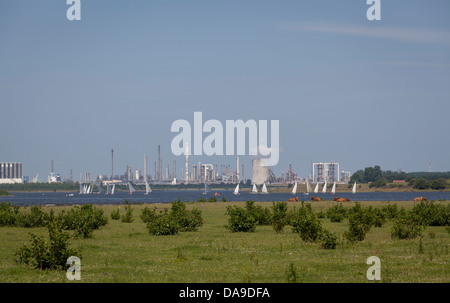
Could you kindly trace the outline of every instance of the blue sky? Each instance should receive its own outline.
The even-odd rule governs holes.
[[[23,163],[23,173],[33,178],[37,172],[42,180],[49,174],[51,159],[55,164],[55,172],[68,177],[71,168],[77,180],[80,173],[110,174],[110,149],[115,148],[115,173],[123,173],[127,164],[143,170],[143,154],[148,154],[150,175],[157,155],[157,144],[161,145],[164,166],[177,159],[177,176],[184,165],[184,158],[171,155],[170,144],[175,134],[170,132],[171,123],[179,118],[193,121],[193,112],[202,111],[204,120],[275,120],[280,120],[280,162],[274,169],[277,175],[291,164],[300,176],[310,173],[310,162],[339,162],[342,169],[352,172],[367,166],[380,165],[384,170],[426,171],[430,162],[434,171],[450,171],[449,142],[450,82],[450,1],[381,0],[381,21],[367,21],[367,1],[299,1],[213,0],[131,1],[81,0],[81,21],[67,21],[65,1],[4,0],[0,4],[0,161],[19,161]],[[197,157],[190,158],[191,163],[201,162],[234,165],[234,157]],[[240,157],[249,178],[251,170],[250,157]]]

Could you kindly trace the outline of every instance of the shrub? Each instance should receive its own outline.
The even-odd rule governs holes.
[[[186,204],[179,199],[176,201],[172,202],[172,206],[169,215],[175,222],[179,227],[180,231],[197,231],[199,227],[203,225],[203,220],[201,211],[197,209],[194,209],[190,211],[186,210]]]
[[[254,201],[246,201],[246,204],[245,209],[252,215],[253,215],[257,223],[257,225],[270,225],[272,221],[271,216],[270,210],[259,205],[254,205]]]
[[[315,242],[320,239],[322,235],[323,229],[320,221],[312,210],[310,203],[305,207],[302,202],[302,207],[294,213],[291,224],[292,224],[292,228],[293,232],[299,233],[299,234],[303,241],[308,242]]]
[[[144,223],[148,223],[155,219],[157,215],[156,214],[156,207],[155,207],[151,210],[150,208],[146,207],[142,210],[140,217],[141,219]]]
[[[108,220],[103,214],[103,210],[95,208],[92,204],[86,204],[80,207],[75,206],[67,212],[63,211],[57,216],[57,219],[62,228],[68,230],[75,230],[75,237],[79,237],[88,238],[93,236],[93,230],[97,229],[107,224]]]
[[[254,232],[256,227],[257,222],[253,215],[245,209],[235,206],[228,206],[226,209],[226,214],[230,216],[228,223],[225,227],[233,232]]]
[[[284,228],[284,226],[288,223],[287,212],[287,202],[273,202],[272,211],[272,218],[271,220],[273,229],[278,233],[282,232]]]
[[[164,212],[156,213],[156,207],[151,210],[146,207],[141,214],[141,219],[145,222],[147,222],[147,227],[150,233],[156,235],[170,235],[177,234],[180,232],[193,231],[197,231],[199,227],[203,225],[202,213],[199,209],[186,210],[186,204],[179,199],[173,202],[170,211],[164,208]]]
[[[321,238],[321,247],[324,249],[335,249],[337,245],[337,235],[336,237],[335,233],[332,233],[327,230],[323,230]]]
[[[118,209],[114,211],[112,211],[111,215],[111,219],[114,220],[119,220],[121,216],[120,215],[120,210]]]
[[[391,229],[391,237],[399,239],[412,239],[417,237],[421,235],[423,230],[425,229],[424,221],[412,211],[397,217],[394,221],[394,225]]]
[[[210,202],[217,202],[217,200],[215,196],[213,196],[207,201]]]
[[[338,204],[340,205],[336,205],[328,209],[326,213],[327,218],[329,218],[331,222],[340,222],[347,216],[347,212],[343,206],[341,205],[343,204]]]
[[[446,226],[450,225],[450,205],[434,204],[434,201],[422,201],[413,207],[412,212],[420,218],[421,218],[423,225],[438,226]]]
[[[171,218],[166,209],[165,209],[164,213],[155,215],[154,219],[152,221],[148,222],[147,227],[149,230],[150,234],[157,235],[174,235],[179,233],[179,227],[176,221]]]
[[[31,234],[31,246],[27,246],[25,245],[19,248],[15,253],[16,261],[20,263],[28,264],[40,269],[63,269],[66,265],[67,259],[71,256],[77,256],[81,259],[80,250],[69,248],[70,244],[69,239],[69,235],[63,231],[61,226],[57,221],[53,221],[48,224],[49,241],[47,241],[42,237]]]
[[[382,207],[382,211],[388,219],[392,219],[396,217],[399,211],[397,205],[397,204],[390,204]]]
[[[361,211],[351,213],[349,216],[349,230],[344,233],[344,237],[351,242],[362,241],[365,239],[366,233],[370,230],[371,226],[370,219],[367,215],[367,212]]]
[[[126,223],[132,223],[134,220],[133,213],[132,215],[133,210],[131,207],[131,205],[128,200],[125,200],[125,204],[126,204],[124,208],[125,208],[125,214],[122,214],[121,218],[121,222]]]

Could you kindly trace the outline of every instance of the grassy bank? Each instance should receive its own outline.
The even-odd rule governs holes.
[[[101,206],[109,220],[108,224],[95,231],[92,239],[72,239],[72,246],[81,249],[81,282],[262,282],[286,282],[294,270],[299,282],[366,282],[367,257],[378,256],[381,261],[381,282],[450,282],[450,236],[445,227],[427,227],[420,239],[398,240],[390,237],[391,220],[381,227],[371,229],[364,241],[353,244],[344,241],[343,233],[349,229],[348,219],[336,224],[325,218],[321,219],[323,226],[338,235],[338,247],[333,250],[322,250],[317,243],[305,243],[287,226],[282,233],[277,234],[271,226],[258,226],[254,233],[233,233],[224,228],[228,218],[225,214],[227,205],[245,206],[245,202],[220,202],[216,203],[189,203],[187,209],[198,208],[203,212],[204,224],[197,232],[186,232],[173,236],[152,236],[138,215],[146,205],[132,205],[134,218],[132,223],[111,220],[110,214],[119,207],[109,205]],[[0,227],[0,282],[67,282],[65,271],[46,270],[42,271],[15,263],[14,251],[22,245],[29,243],[29,232],[39,235],[48,235],[45,228]],[[371,205],[378,208],[393,203],[410,210],[416,202],[377,202],[361,202],[363,207]],[[310,203],[316,212],[330,208],[338,203],[329,201]],[[69,209],[68,206],[44,207],[45,212],[53,208],[56,213]],[[171,206],[167,204],[155,204],[159,210]],[[300,203],[288,203],[288,208],[299,207]],[[355,202],[343,203],[343,207],[353,207]],[[269,208],[272,203],[255,203]]]

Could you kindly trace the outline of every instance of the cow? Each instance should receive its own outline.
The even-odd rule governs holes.
[[[426,201],[428,200],[424,197],[417,197],[412,200],[414,201]]]
[[[321,201],[321,199],[317,197],[311,197],[311,201]]]
[[[334,201],[341,202],[348,202],[351,200],[346,198],[340,198],[336,197],[332,200]]]
[[[298,201],[298,197],[294,197],[296,198],[291,198],[287,200],[290,202],[297,202]]]

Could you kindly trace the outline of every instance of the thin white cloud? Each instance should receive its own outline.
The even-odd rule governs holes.
[[[450,45],[450,31],[446,31],[433,29],[423,29],[399,27],[384,27],[376,25],[372,26],[351,25],[347,24],[320,22],[302,23],[285,23],[279,27],[286,30],[312,32],[318,32],[342,35],[359,36],[364,37],[389,39],[412,43],[434,43]]]

